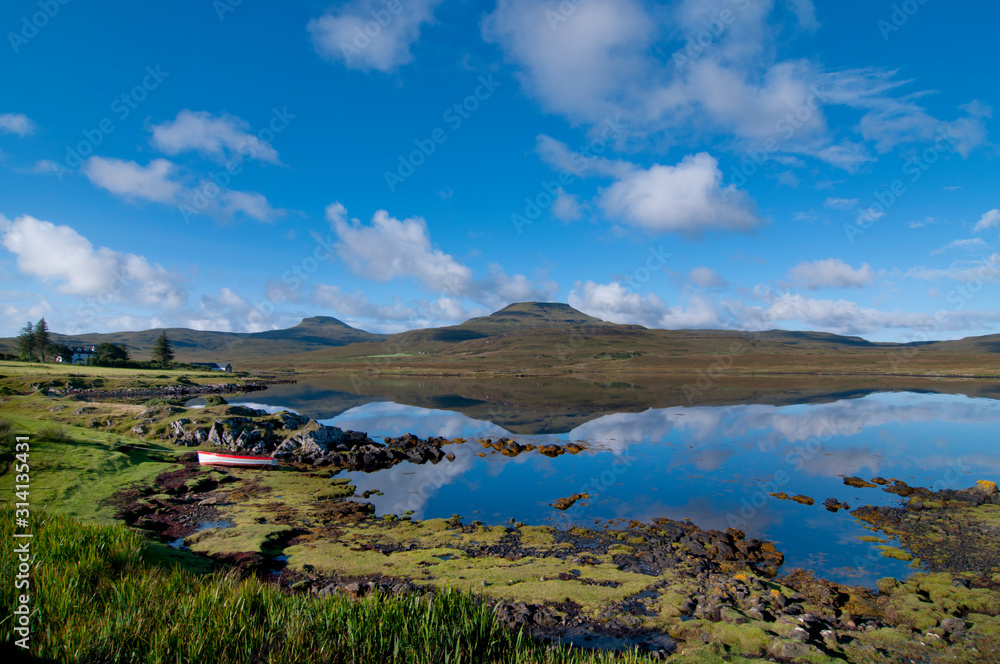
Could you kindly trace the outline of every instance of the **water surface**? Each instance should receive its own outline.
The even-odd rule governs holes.
[[[880,576],[905,576],[913,571],[906,563],[880,556],[874,545],[857,539],[873,533],[846,512],[830,513],[821,504],[831,497],[854,506],[899,504],[900,498],[880,490],[844,486],[843,476],[882,477],[934,488],[963,488],[980,479],[999,479],[1000,455],[996,448],[1000,401],[954,394],[876,391],[854,398],[830,398],[804,403],[684,406],[595,414],[578,426],[556,433],[514,433],[502,425],[453,410],[370,400],[344,409],[322,423],[365,432],[374,439],[405,434],[467,438],[467,443],[448,446],[456,461],[422,465],[406,463],[375,473],[346,473],[360,493],[370,489],[382,492],[369,498],[379,514],[412,512],[414,518],[448,517],[458,512],[464,519],[499,525],[512,519],[529,524],[586,525],[617,519],[648,521],[658,517],[691,521],[703,528],[738,528],[751,536],[773,540],[786,557],[786,567],[803,567],[833,580],[870,585]],[[510,458],[483,447],[476,439],[503,436],[534,444],[580,442],[588,448],[579,454],[549,458],[533,452]],[[553,500],[584,492],[591,496],[563,513],[550,506]],[[807,495],[817,501],[812,507],[770,496],[772,492]],[[247,396],[249,406],[262,401],[272,409],[280,407],[261,393]],[[313,409],[298,403],[295,409],[314,418]]]

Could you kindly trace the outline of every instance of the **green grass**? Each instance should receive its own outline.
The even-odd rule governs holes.
[[[620,655],[547,650],[542,644],[499,626],[488,607],[469,592],[441,591],[428,598],[413,594],[402,597],[371,596],[359,601],[340,595],[323,598],[303,594],[287,595],[273,585],[223,572],[197,574],[177,566],[163,566],[151,558],[142,535],[122,526],[90,525],[65,516],[36,511],[32,519],[34,564],[31,573],[31,655],[59,662],[153,663],[180,662],[230,663],[338,662],[637,662],[646,660],[635,653]],[[13,508],[0,506],[0,534],[5,542],[13,542]],[[13,575],[5,574],[0,582],[0,599],[7,608],[16,605]],[[12,615],[8,612],[0,620],[0,631],[8,645],[14,640]],[[13,546],[4,546],[0,561],[5,570],[15,569]]]
[[[31,478],[31,504],[37,506],[46,506],[65,514],[106,522],[112,521],[113,508],[101,504],[102,500],[134,482],[148,481],[160,473],[178,466],[172,460],[185,450],[168,448],[107,433],[76,427],[49,423],[12,408],[9,418],[11,428],[17,435],[27,435],[29,439],[29,462]],[[13,473],[0,474],[0,491],[9,496],[14,480]]]

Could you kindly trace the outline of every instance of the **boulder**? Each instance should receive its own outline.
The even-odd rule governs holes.
[[[302,456],[313,457],[323,456],[345,441],[345,433],[339,428],[320,425],[318,429],[298,434],[291,439],[299,444],[299,450]]]

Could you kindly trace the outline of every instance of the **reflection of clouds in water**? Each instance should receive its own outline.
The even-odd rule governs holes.
[[[458,480],[479,460],[476,447],[470,444],[446,445],[445,450],[455,454],[455,462],[443,460],[437,464],[416,464],[404,462],[387,469],[370,473],[351,473],[346,475],[356,487],[356,493],[360,495],[367,490],[380,490],[383,496],[373,495],[367,500],[375,506],[377,514],[402,514],[408,510],[414,510],[413,519],[424,518],[424,511],[429,500],[442,487]]]
[[[368,432],[371,437],[396,436],[411,433],[420,437],[439,436],[449,438],[468,436],[497,436],[510,435],[501,427],[489,422],[473,419],[454,411],[433,410],[387,402],[375,402],[352,408],[334,418],[321,421],[321,423],[348,429]]]
[[[653,409],[637,414],[616,414],[593,420],[572,431],[571,437],[595,441],[599,447],[620,454],[634,444],[665,440],[670,436],[679,443],[671,461],[671,466],[691,464],[704,471],[718,470],[747,444],[733,446],[732,439],[750,439],[758,449],[810,474],[828,477],[865,471],[876,473],[890,460],[889,466],[927,469],[946,466],[957,457],[940,456],[914,457],[906,440],[888,432],[881,440],[876,453],[868,444],[847,448],[829,448],[831,438],[856,436],[870,429],[887,425],[937,422],[970,423],[995,422],[1000,414],[997,403],[962,397],[932,397],[908,395],[878,395],[823,404],[788,406],[758,405]],[[802,449],[802,443],[822,442],[822,450],[788,459],[788,455]],[[1000,467],[1000,459],[980,456],[986,467]],[[938,449],[947,449],[948,439],[934,441]]]
[[[298,411],[288,407],[271,405],[252,402],[241,401],[237,402],[230,402],[231,405],[244,407],[264,411],[270,414],[275,414],[283,411],[287,411],[298,414]]]

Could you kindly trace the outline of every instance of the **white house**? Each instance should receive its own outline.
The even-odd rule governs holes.
[[[206,368],[212,371],[220,371],[228,373],[232,372],[231,364],[227,363],[189,363],[195,366],[201,366]]]
[[[96,355],[96,346],[87,346],[85,347],[71,347],[72,354],[71,363],[74,364],[86,364],[87,359]],[[65,362],[61,355],[56,357],[56,362]]]

